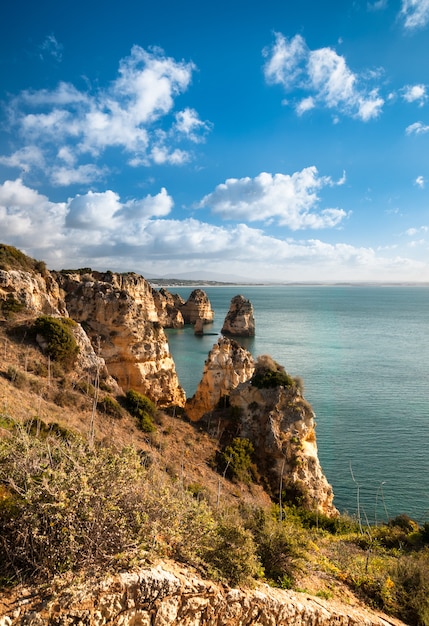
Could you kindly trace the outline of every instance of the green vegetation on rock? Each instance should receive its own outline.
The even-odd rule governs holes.
[[[60,362],[63,366],[71,367],[76,359],[79,349],[71,329],[77,324],[69,318],[59,318],[47,316],[40,316],[35,321],[33,329],[36,335],[39,334],[43,337],[46,343],[46,353],[54,360]]]
[[[43,276],[45,276],[47,272],[46,265],[43,261],[38,261],[26,255],[21,251],[15,247],[3,244],[0,244],[0,270],[19,270],[31,272],[31,271],[35,271],[39,273]]]
[[[252,375],[251,384],[259,389],[280,387],[279,386],[290,388],[297,386],[293,378],[286,372],[284,368],[277,363],[269,356],[263,356],[258,358],[253,376]]]

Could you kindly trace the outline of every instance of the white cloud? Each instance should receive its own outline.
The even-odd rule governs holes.
[[[429,0],[402,0],[402,5],[400,15],[404,21],[404,27],[407,29],[412,30],[425,27],[429,21]]]
[[[426,125],[421,122],[417,122],[410,125],[406,128],[406,134],[410,135],[411,134],[423,134],[429,132],[429,125]]]
[[[314,108],[315,108],[316,105],[313,96],[305,97],[301,102],[300,101],[296,107],[296,111],[298,115],[301,115],[310,110]]]
[[[75,168],[73,167],[53,167],[51,173],[51,181],[54,186],[68,186],[74,184],[82,184],[87,185],[97,180],[100,180],[106,176],[107,172],[107,168],[100,168],[93,164],[83,164]]]
[[[173,201],[164,188],[155,196],[149,195],[139,200],[132,200],[122,203],[118,194],[110,190],[101,193],[89,191],[86,195],[78,195],[68,201],[68,211],[65,223],[66,228],[108,232],[115,237],[120,233],[139,232],[148,219],[154,217],[162,217],[169,214],[173,205]]]
[[[41,168],[45,167],[45,159],[42,151],[38,146],[32,145],[28,145],[18,150],[9,156],[0,156],[0,163],[8,167],[19,168],[23,173],[27,173],[34,167]]]
[[[289,41],[280,33],[276,33],[276,39],[274,45],[270,48],[264,48],[263,55],[268,58],[264,68],[265,78],[269,84],[281,84],[287,89],[293,88],[303,72],[302,64],[306,59],[308,55],[308,48],[302,36],[296,35]]]
[[[50,33],[39,47],[40,51],[40,57],[43,61],[47,57],[53,58],[56,62],[62,62],[63,45],[59,43],[54,35]]]
[[[419,188],[423,189],[425,185],[425,180],[423,176],[418,176],[415,181],[416,186],[421,187]]]
[[[317,169],[313,166],[304,169],[291,175],[262,173],[255,178],[229,179],[216,187],[215,191],[203,198],[199,205],[201,207],[210,207],[213,213],[220,215],[223,219],[269,222],[275,219],[281,225],[287,226],[293,230],[305,228],[325,228],[337,226],[347,215],[343,209],[331,208],[318,210],[319,199],[317,192],[324,187],[335,185],[330,177],[319,176]],[[338,184],[342,184],[345,179],[341,179]]]
[[[217,226],[192,219],[180,220],[166,219],[174,202],[165,189],[153,196],[122,202],[118,194],[110,190],[99,193],[92,192],[71,198],[66,202],[55,203],[25,185],[20,179],[0,184],[0,218],[3,241],[19,247],[33,257],[45,260],[50,268],[85,266],[100,270],[129,271],[171,276],[205,266],[222,274],[239,274],[254,280],[419,280],[428,272],[428,264],[399,256],[391,258],[379,256],[372,248],[357,247],[344,243],[333,244],[314,239],[282,239],[243,224],[236,224],[229,227]]]
[[[405,86],[402,90],[402,96],[405,101],[410,103],[414,102],[418,102],[419,106],[423,106],[427,99],[426,86],[421,84],[415,85],[409,85]]]
[[[414,237],[412,236],[414,236],[419,233],[426,233],[429,231],[429,227],[427,226],[422,226],[418,228],[413,227],[406,230],[406,235]]]
[[[119,195],[108,189],[107,191],[100,193],[90,191],[84,195],[78,195],[68,202],[68,211],[65,224],[68,228],[88,230],[96,231],[101,230],[110,230],[114,228],[113,220],[114,216],[121,208]]]
[[[22,143],[11,156],[2,157],[1,162],[21,168],[24,173],[39,166],[39,174],[45,173],[55,185],[67,185],[78,182],[85,183],[98,180],[104,169],[94,162],[90,167],[85,161],[88,154],[97,162],[107,149],[115,148],[126,154],[128,164],[134,166],[147,166],[153,163],[180,165],[190,160],[191,155],[185,142],[195,143],[202,141],[211,127],[210,123],[200,120],[197,112],[190,107],[174,114],[175,99],[189,88],[195,67],[191,62],[179,61],[167,56],[159,49],[145,50],[138,46],[134,46],[129,57],[120,60],[118,76],[107,88],[84,92],[63,81],[53,90],[24,91],[12,99],[8,108],[9,126]],[[37,144],[41,158],[24,161],[23,157]],[[68,168],[58,166],[55,161],[59,156]]]
[[[379,72],[367,72],[366,76],[358,76],[349,69],[343,56],[339,55],[331,48],[326,47],[311,51],[300,34],[289,40],[280,33],[277,33],[273,47],[264,49],[263,53],[267,60],[264,67],[265,78],[268,84],[281,84],[286,91],[305,91],[310,94],[306,97],[301,99],[296,107],[297,113],[301,115],[305,112],[317,106],[332,109],[346,115],[366,121],[379,116],[384,103],[383,99],[379,94],[377,88],[368,88],[366,85],[368,81],[379,77]]]
[[[205,135],[211,128],[211,123],[200,121],[198,114],[194,109],[187,108],[182,111],[176,113],[176,123],[175,127],[178,132],[183,134],[192,141],[198,143],[205,140]]]
[[[24,185],[21,179],[13,181],[9,180],[0,185],[0,217],[2,241],[6,242],[10,240],[12,244],[25,249],[52,249],[62,245],[63,236],[62,232],[66,211],[66,203],[54,203],[49,201],[47,197]]]

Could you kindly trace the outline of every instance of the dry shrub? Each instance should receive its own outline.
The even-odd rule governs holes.
[[[0,580],[45,580],[60,572],[89,567],[93,569],[111,567],[150,554],[160,554],[196,565],[203,565],[210,557],[210,548],[223,532],[216,532],[217,523],[206,503],[197,501],[180,483],[173,484],[166,474],[153,466],[147,469],[136,451],[131,446],[119,451],[105,447],[91,447],[82,438],[63,433],[45,432],[43,428],[27,429],[21,426],[15,428],[12,436],[0,440],[0,526],[3,532],[0,547]],[[218,563],[213,563],[215,569],[222,566]]]

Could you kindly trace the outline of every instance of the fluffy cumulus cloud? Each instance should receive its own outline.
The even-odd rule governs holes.
[[[415,102],[420,106],[424,105],[427,99],[426,86],[421,84],[415,85],[408,85],[403,88],[402,92],[402,96],[405,101],[410,103]]]
[[[404,27],[409,30],[413,30],[425,27],[429,21],[429,0],[402,0],[401,10],[400,15],[403,20]]]
[[[195,270],[210,266],[210,271],[230,275],[232,266],[236,274],[251,280],[319,280],[348,279],[371,280],[376,272],[381,281],[394,273],[397,280],[410,279],[427,271],[427,264],[398,256],[391,258],[380,257],[372,248],[356,247],[342,243],[332,244],[316,239],[285,239],[241,223],[226,226],[219,226],[191,218],[179,220],[170,217],[173,200],[164,188],[155,195],[124,201],[113,191],[91,192],[71,198],[66,202],[55,203],[17,179],[0,184],[0,220],[4,228],[3,237],[9,244],[18,246],[28,254],[46,261],[51,268],[91,266],[95,269],[121,271],[133,270],[143,274],[170,275]]]
[[[192,143],[202,142],[211,125],[199,119],[197,111],[188,108],[178,112],[174,111],[176,98],[189,88],[195,67],[191,62],[179,61],[167,56],[159,49],[146,50],[134,45],[129,56],[121,60],[117,76],[106,89],[81,91],[71,84],[62,82],[53,90],[24,91],[12,99],[8,108],[8,123],[19,144],[12,154],[1,157],[0,162],[10,167],[19,167],[23,174],[35,169],[47,174],[51,183],[65,186],[74,183],[87,183],[101,179],[107,172],[97,162],[107,149],[116,149],[125,154],[130,166],[144,166],[156,163],[179,165],[189,160]],[[66,162],[58,166],[58,158]]]
[[[268,223],[274,220],[279,224],[294,230],[309,228],[317,229],[336,226],[346,217],[346,213],[343,209],[329,208],[318,210],[319,200],[318,191],[324,187],[344,183],[344,178],[335,184],[330,177],[320,176],[315,166],[304,169],[291,175],[278,173],[274,175],[264,172],[254,178],[228,179],[222,184],[218,185],[214,191],[203,198],[199,206],[208,207],[215,213],[228,220],[252,222],[258,221]]]
[[[410,135],[413,134],[419,135],[420,134],[424,134],[428,132],[429,132],[429,125],[427,125],[421,122],[417,122],[410,125],[406,128],[406,134]]]
[[[385,100],[379,95],[378,87],[370,87],[371,72],[364,77],[356,74],[348,67],[345,58],[329,47],[310,50],[301,35],[296,35],[290,40],[280,33],[276,33],[274,45],[264,50],[265,61],[264,70],[266,81],[270,84],[279,84],[288,92],[296,92],[300,97],[294,100],[296,112],[300,115],[315,107],[323,107],[365,121],[379,117]]]

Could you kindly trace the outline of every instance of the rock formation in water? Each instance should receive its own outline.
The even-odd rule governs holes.
[[[254,589],[238,589],[205,580],[190,571],[171,564],[163,564],[156,567],[130,572],[123,572],[100,581],[86,581],[44,597],[27,588],[22,589],[22,594],[0,618],[0,626],[66,626],[73,625],[104,626],[111,623],[120,626],[175,626],[179,624],[189,626],[343,626],[405,626],[400,621],[369,610],[360,606],[330,601],[307,594],[260,585]]]
[[[252,337],[255,335],[255,323],[253,307],[250,301],[241,295],[238,295],[232,298],[229,309],[224,321],[221,331],[222,334],[231,336]]]
[[[240,383],[250,379],[254,371],[254,363],[253,358],[249,352],[241,347],[238,343],[230,339],[221,337],[213,347],[206,361],[201,381],[194,396],[186,402],[186,413],[191,420],[198,421],[204,414],[213,410],[218,404],[221,398],[229,396],[231,392]]]
[[[183,304],[180,308],[185,324],[194,324],[198,319],[202,320],[203,324],[207,324],[212,322],[214,318],[214,313],[207,295],[203,290],[199,289],[193,290],[185,304]]]
[[[318,457],[315,432],[315,415],[309,403],[303,398],[299,381],[293,379],[276,363],[269,357],[260,357],[255,363],[250,353],[233,340],[221,337],[211,351],[205,365],[202,379],[194,396],[187,401],[185,409],[191,420],[197,421],[204,417],[209,418],[211,413],[218,408],[222,398],[228,399],[225,404],[236,408],[234,427],[235,436],[248,439],[253,443],[259,472],[272,496],[278,499],[283,492],[290,501],[300,502],[310,508],[331,516],[339,514],[333,504],[333,492],[322,471]]]
[[[135,274],[120,274],[92,272],[72,272],[68,271],[54,274],[61,287],[70,317],[82,324],[94,344],[100,346],[100,354],[104,359],[109,372],[123,389],[134,389],[146,395],[161,406],[172,404],[183,406],[185,399],[185,394],[178,381],[174,362],[170,354],[166,335],[159,321],[151,286],[143,277]]]

